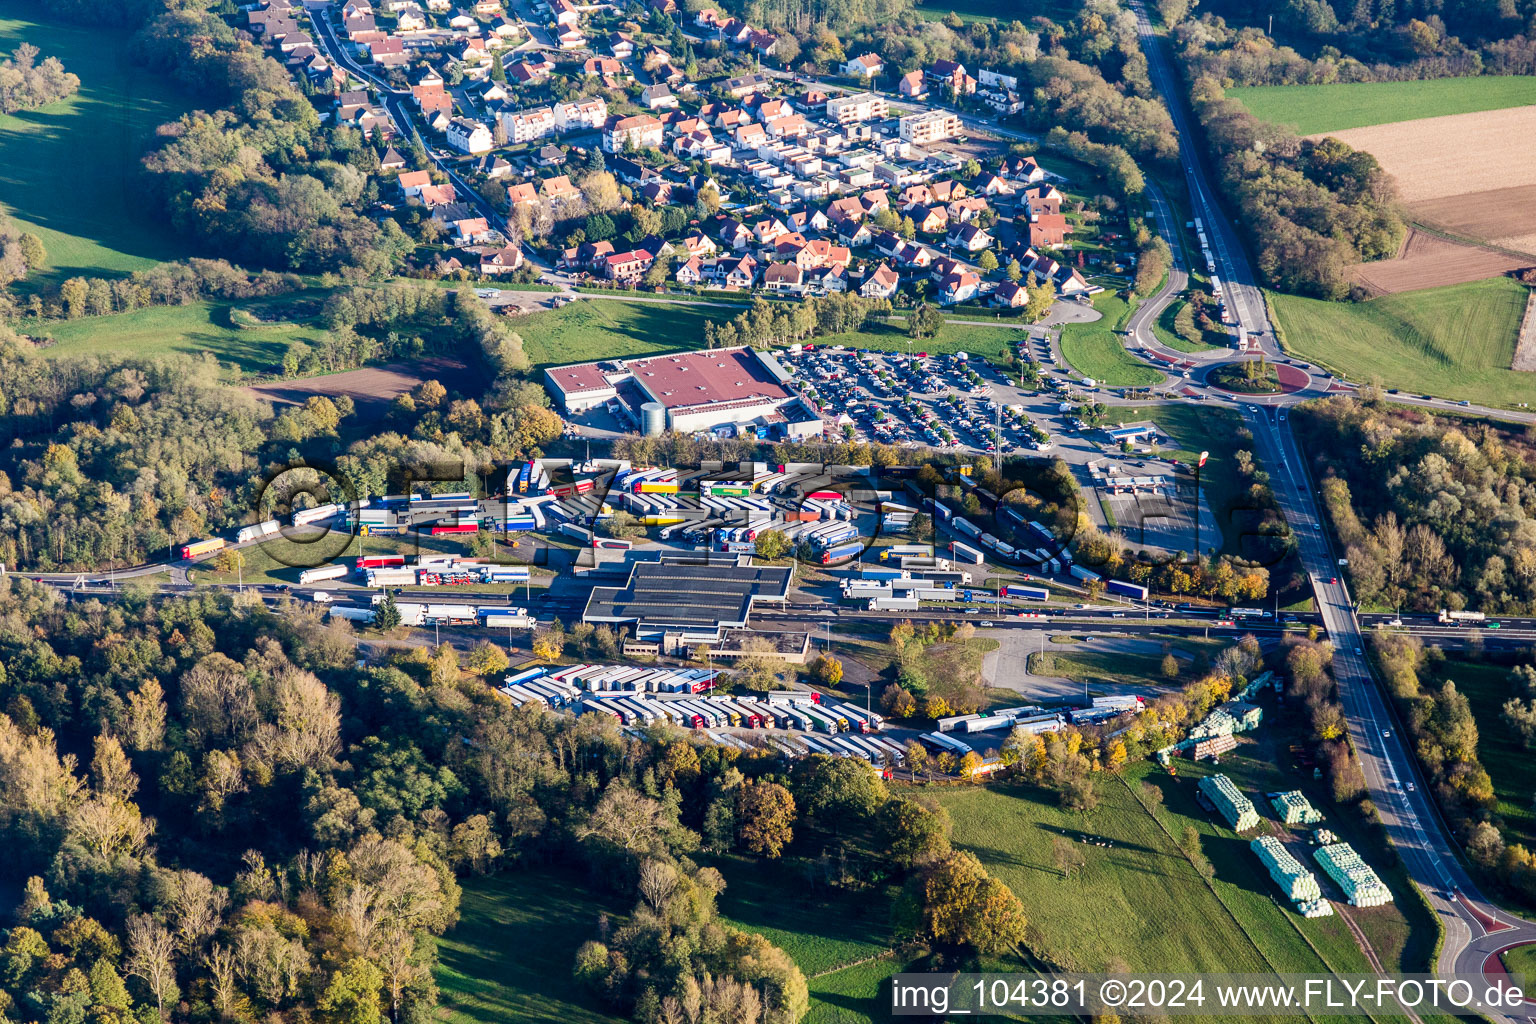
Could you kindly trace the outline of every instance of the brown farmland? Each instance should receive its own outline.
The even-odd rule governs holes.
[[[1352,270],[1352,279],[1374,295],[1380,295],[1480,280],[1532,265],[1536,260],[1516,258],[1494,250],[1444,239],[1417,229],[1411,229],[1401,252],[1394,258],[1355,266]]]
[[[1478,280],[1536,264],[1536,105],[1499,110],[1412,120],[1327,133],[1354,147],[1371,153],[1394,178],[1409,219],[1436,230],[1533,255],[1528,258],[1441,238],[1413,229],[1398,257],[1353,268],[1353,279],[1376,295]]]

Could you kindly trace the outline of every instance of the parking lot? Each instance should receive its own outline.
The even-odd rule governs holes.
[[[1029,417],[1021,401],[1008,401],[1017,393],[983,362],[952,355],[903,354],[811,346],[779,355],[779,361],[795,378],[795,385],[829,417],[836,419],[855,440],[910,447],[928,447],[990,453],[1006,453],[1022,449],[1047,450],[1051,445],[1049,432]]]

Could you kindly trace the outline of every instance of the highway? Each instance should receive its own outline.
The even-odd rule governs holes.
[[[1366,658],[1359,619],[1322,526],[1322,515],[1299,445],[1279,404],[1244,406],[1261,460],[1270,468],[1276,497],[1298,540],[1300,560],[1311,581],[1326,630],[1336,649],[1334,668],[1352,744],[1361,763],[1370,794],[1390,838],[1446,929],[1437,969],[1441,973],[1478,974],[1496,949],[1536,940],[1536,925],[1495,908],[1479,891],[1459,858],[1454,841],[1433,804],[1402,730]],[[1231,308],[1247,336],[1259,338],[1268,356],[1281,356],[1261,293],[1240,239],[1220,205],[1193,145],[1181,145],[1181,161],[1194,210],[1203,222]],[[1163,95],[1182,141],[1198,138],[1184,93],[1139,2],[1133,1],[1152,80]],[[1481,410],[1508,418],[1501,410]]]

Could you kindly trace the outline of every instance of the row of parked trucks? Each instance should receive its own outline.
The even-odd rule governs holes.
[[[480,606],[464,604],[401,602],[396,604],[402,625],[415,627],[436,625],[453,626],[470,626],[509,629],[533,629],[535,619],[524,609],[507,606]],[[378,606],[385,598],[377,595],[373,605],[368,607],[334,604],[329,606],[329,615],[333,618],[366,624],[374,621]]]

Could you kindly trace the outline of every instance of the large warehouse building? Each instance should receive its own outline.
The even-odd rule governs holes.
[[[782,608],[788,596],[792,574],[789,568],[743,564],[673,564],[653,562],[634,562],[628,582],[623,587],[594,587],[583,614],[583,622],[633,628],[636,639],[656,641],[666,654],[700,643],[719,644],[729,631],[746,629],[751,612],[762,603]]]
[[[550,393],[569,416],[616,402],[627,409],[632,420],[651,432],[667,429],[685,433],[713,431],[723,427],[756,429],[760,436],[804,437],[822,434],[821,418],[788,386],[789,376],[770,354],[746,347],[669,354],[628,360],[609,360],[550,368],[545,374]]]

